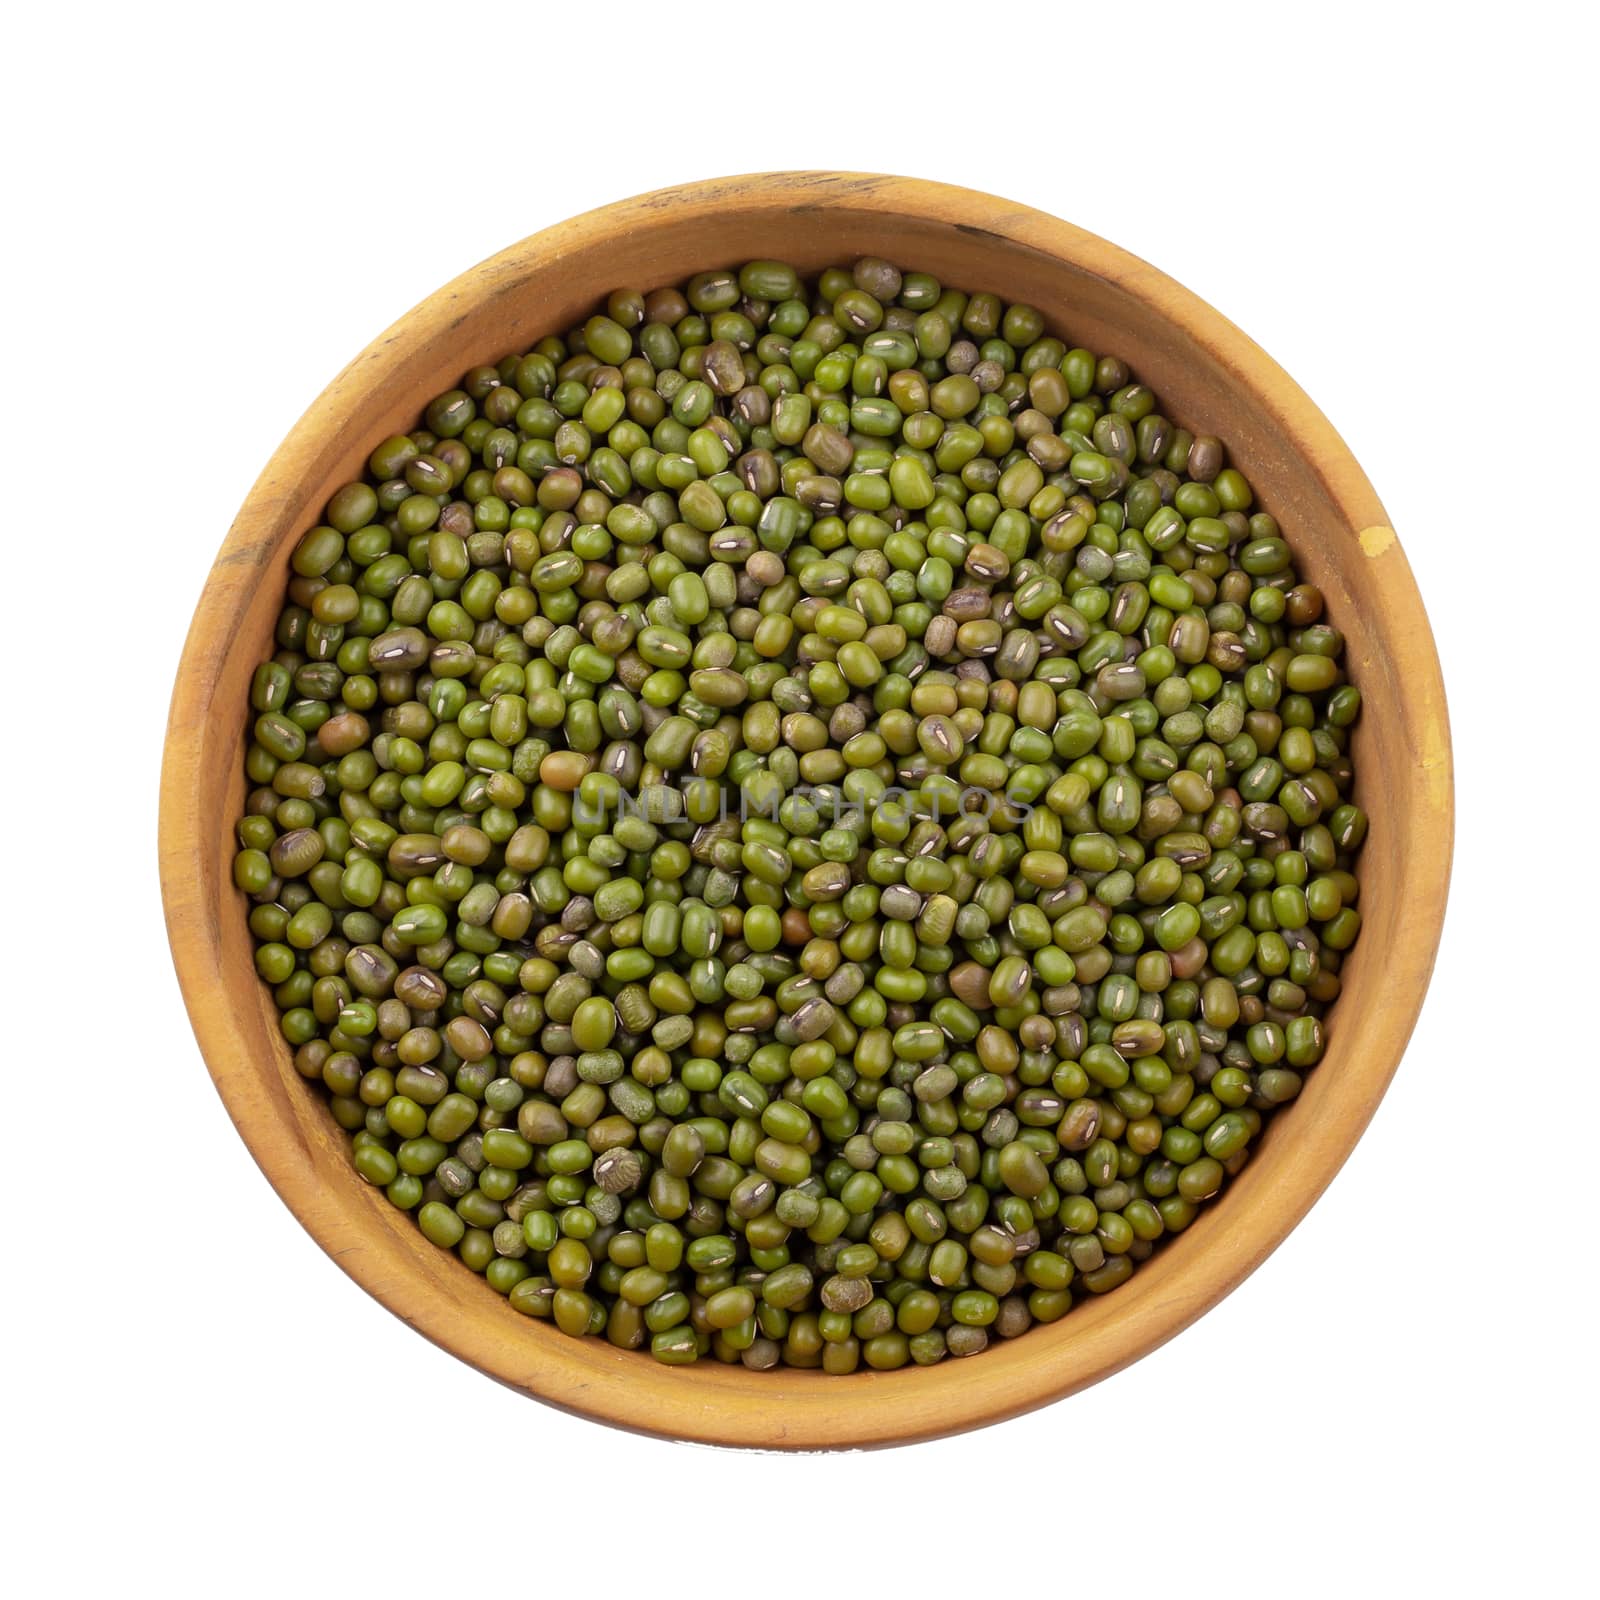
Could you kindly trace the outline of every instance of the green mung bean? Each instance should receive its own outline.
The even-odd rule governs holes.
[[[1040,312],[869,258],[808,281],[779,261],[702,272],[681,288],[614,292],[582,325],[466,377],[372,455],[295,545],[275,649],[248,689],[247,795],[232,872],[300,1074],[324,1084],[360,1175],[525,1315],[679,1363],[885,1370],[967,1357],[1116,1287],[1227,1184],[1327,1050],[1327,1016],[1363,915],[1354,864],[1369,824],[1354,798],[1349,732],[1362,710],[1340,630],[1224,442],[1180,428],[1124,364],[1052,337]]]

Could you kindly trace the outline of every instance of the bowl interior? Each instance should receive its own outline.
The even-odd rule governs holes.
[[[652,1432],[719,1442],[806,1447],[871,1444],[935,1435],[1012,1414],[1098,1379],[1170,1337],[1247,1275],[1298,1221],[1348,1153],[1387,1085],[1422,999],[1442,913],[1450,843],[1449,757],[1442,688],[1421,602],[1379,501],[1333,430],[1292,382],[1232,325],[1145,264],[1055,219],[983,195],[905,180],[823,174],[790,174],[697,185],[622,203],[523,241],[430,298],[356,360],[314,405],[266,469],[230,533],[195,617],[175,695],[163,787],[162,867],[170,930],[187,1001],[210,1069],[246,1142],[281,1194],[339,1264],[418,1330],[494,1376],[561,1406]],[[1183,426],[1219,435],[1289,539],[1302,574],[1322,587],[1366,707],[1354,740],[1358,796],[1372,817],[1361,868],[1364,927],[1330,1021],[1328,1055],[1225,1195],[1114,1293],[972,1361],[839,1379],[801,1370],[756,1374],[707,1362],[683,1371],[524,1319],[353,1173],[345,1135],[294,1068],[267,991],[255,977],[242,900],[231,887],[232,823],[241,810],[248,675],[270,651],[291,546],[382,437],[417,426],[423,405],[476,364],[495,361],[587,316],[612,288],[673,284],[702,269],[775,256],[806,270],[878,254],[956,285],[1033,303],[1068,342],[1123,357]]]

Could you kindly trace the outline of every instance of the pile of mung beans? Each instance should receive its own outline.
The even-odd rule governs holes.
[[[1324,1017],[1360,923],[1352,864],[1366,830],[1347,749],[1361,698],[1341,667],[1343,638],[1220,441],[1179,427],[1119,359],[1068,346],[1034,309],[867,258],[809,281],[773,260],[700,273],[681,287],[616,292],[580,327],[468,374],[407,433],[383,440],[296,547],[274,655],[257,669],[235,878],[299,1073],[325,1086],[360,1175],[523,1314],[676,1364],[708,1358],[753,1368],[890,1369],[970,1355],[1116,1287],[1223,1188],[1324,1051]]]

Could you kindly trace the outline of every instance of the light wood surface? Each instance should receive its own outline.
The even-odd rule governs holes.
[[[417,307],[354,360],[313,404],[273,457],[230,529],[197,608],[180,665],[166,738],[160,814],[160,873],[175,964],[201,1051],[238,1130],[270,1182],[325,1251],[390,1310],[441,1346],[506,1384],[566,1409],[651,1433],[717,1443],[784,1448],[873,1446],[937,1436],[1014,1415],[1101,1379],[1171,1338],[1239,1283],[1283,1240],[1338,1170],[1375,1109],[1398,1063],[1426,989],[1444,913],[1453,830],[1451,761],[1444,692],[1427,620],[1403,551],[1370,484],[1331,425],[1280,368],[1226,319],[1144,262],[1056,218],[978,192],[889,176],[786,172],[706,182],[630,199],[547,229],[477,266]],[[241,808],[249,674],[270,651],[292,545],[383,436],[418,426],[421,407],[475,364],[495,361],[573,323],[617,286],[650,288],[754,257],[778,257],[808,271],[869,253],[1041,308],[1052,330],[1099,353],[1117,353],[1155,390],[1165,415],[1222,439],[1290,540],[1303,575],[1322,586],[1366,707],[1354,741],[1359,797],[1372,818],[1361,866],[1363,931],[1329,1024],[1329,1053],[1224,1196],[1115,1292],[971,1359],[889,1373],[749,1372],[707,1361],[683,1370],[524,1318],[353,1172],[346,1135],[293,1066],[268,993],[253,972],[245,901],[231,885],[232,825]]]

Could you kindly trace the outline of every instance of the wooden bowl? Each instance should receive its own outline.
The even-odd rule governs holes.
[[[159,857],[168,929],[183,992],[202,1052],[231,1116],[268,1179],[325,1251],[382,1303],[436,1343],[506,1384],[568,1410],[649,1433],[723,1444],[810,1449],[916,1441],[1003,1419],[1085,1387],[1159,1346],[1227,1294],[1287,1236],[1344,1162],[1393,1075],[1427,987],[1444,911],[1454,822],[1445,694],[1427,620],[1408,565],[1375,492],[1329,422],[1271,359],[1217,312],[1140,260],[1054,217],[974,191],[888,176],[783,172],[699,183],[623,201],[545,230],[472,269],[402,318],[340,374],[288,435],[240,510],[205,587],[182,655],[165,746]],[[1224,1196],[1113,1293],[971,1359],[888,1373],[753,1372],[708,1361],[681,1370],[525,1318],[358,1177],[324,1099],[296,1074],[268,992],[254,974],[244,898],[232,887],[233,822],[241,810],[248,678],[270,651],[292,546],[382,437],[417,426],[422,405],[476,364],[495,361],[587,316],[610,289],[680,282],[694,271],[775,256],[808,271],[870,253],[1041,308],[1052,329],[1095,351],[1120,354],[1157,391],[1165,414],[1222,439],[1292,543],[1303,575],[1323,588],[1366,707],[1353,746],[1371,832],[1361,861],[1363,931],[1332,1014],[1327,1056]]]

